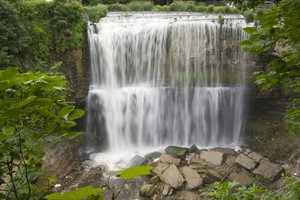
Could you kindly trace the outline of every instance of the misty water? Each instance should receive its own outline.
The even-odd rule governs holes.
[[[243,17],[236,15],[226,15],[224,21],[219,20],[217,15],[185,13],[151,13],[130,13],[126,16],[122,13],[110,13],[98,23],[89,25],[89,41],[91,60],[91,82],[87,100],[88,104],[88,149],[105,152],[110,155],[117,155],[121,157],[128,153],[135,154],[152,150],[169,145],[187,146],[195,144],[201,147],[239,145],[243,130],[245,82],[245,68],[247,64],[244,53],[237,43],[247,38],[242,29],[246,25]]]

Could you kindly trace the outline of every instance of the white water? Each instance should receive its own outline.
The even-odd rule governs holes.
[[[89,37],[91,60],[91,84],[88,97],[88,123],[89,145],[93,148],[104,150],[116,154],[127,152],[137,152],[150,148],[172,145],[224,146],[239,143],[243,122],[244,73],[245,61],[243,52],[236,44],[246,37],[241,28],[245,25],[243,19],[237,15],[226,16],[225,22],[222,26],[217,22],[218,15],[209,15],[185,13],[158,13],[140,14],[136,13],[126,17],[118,13],[112,13],[97,24],[89,26]]]

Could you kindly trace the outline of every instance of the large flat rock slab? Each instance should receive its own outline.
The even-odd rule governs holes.
[[[179,188],[183,183],[185,181],[183,177],[180,173],[177,167],[173,164],[171,164],[164,172],[161,177],[162,181],[166,183],[174,188]]]
[[[235,172],[229,175],[231,176],[228,177],[229,181],[235,181],[241,184],[242,185],[249,186],[253,184],[254,182],[253,178],[251,177],[246,173],[242,171],[242,172],[239,173]]]
[[[166,154],[171,156],[175,158],[180,158],[178,159],[184,160],[186,155],[189,153],[189,149],[187,148],[175,146],[168,146],[165,150]]]
[[[253,175],[254,174],[260,175],[272,181],[277,180],[279,177],[280,179],[281,174],[284,170],[285,169],[281,166],[277,164],[272,163],[266,159],[262,160],[257,168],[252,171]]]
[[[253,160],[244,154],[242,152],[237,158],[235,161],[236,163],[245,168],[251,171],[251,170],[255,169],[255,168],[257,165],[257,163]]]
[[[223,164],[224,160],[224,153],[223,153],[216,151],[201,151],[200,154],[200,158],[211,164],[221,166]]]
[[[182,172],[184,177],[186,181],[186,185],[187,189],[193,189],[198,187],[202,185],[203,183],[203,181],[201,177],[198,173],[198,172],[193,169],[189,167],[186,166],[182,168]]]

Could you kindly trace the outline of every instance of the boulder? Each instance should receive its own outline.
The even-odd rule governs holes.
[[[175,146],[168,146],[165,150],[166,154],[171,156],[175,158],[180,158],[178,159],[184,160],[186,156],[188,153],[189,149],[187,148]]]
[[[173,158],[173,157],[169,155],[164,154],[162,155],[161,155],[159,159],[161,163],[162,162],[165,163],[174,164],[178,166],[180,164],[181,160],[176,158]]]
[[[212,148],[211,151],[215,151],[223,153],[229,155],[235,155],[236,153],[237,152],[233,149],[229,148],[215,147],[217,148]]]
[[[198,172],[189,167],[186,166],[182,168],[182,172],[185,179],[187,183],[186,185],[187,189],[193,189],[198,187],[202,185],[203,183],[203,181],[199,174],[197,173]]]
[[[263,159],[264,159],[264,157],[256,152],[252,151],[253,152],[250,152],[247,156],[253,160],[258,163]]]
[[[193,192],[187,191],[181,191],[177,193],[177,198],[175,199],[180,200],[199,200],[201,199],[199,195]]]
[[[200,158],[211,164],[221,166],[223,164],[224,158],[224,153],[219,152],[215,151],[201,151],[200,154]]]
[[[152,171],[154,174],[160,177],[161,177],[163,173],[169,166],[169,164],[167,163],[158,163],[158,164]]]
[[[152,152],[147,154],[144,156],[144,157],[151,161],[154,161],[159,158],[162,154],[163,153],[157,152]]]
[[[131,159],[127,165],[128,167],[137,166],[144,166],[148,164],[149,162],[149,160],[148,159],[138,155],[135,156]]]
[[[242,185],[249,186],[253,184],[254,183],[253,178],[252,178],[244,171],[240,172],[241,173],[234,172],[228,177],[229,181],[235,181],[241,184]]]
[[[191,154],[192,153],[197,153],[199,149],[198,148],[194,143],[189,149],[189,153]]]
[[[236,156],[228,155],[226,161],[225,162],[228,166],[232,167],[235,163],[235,160],[238,158]]]
[[[157,184],[160,180],[160,178],[156,175],[154,176],[150,179],[150,183],[153,184]]]
[[[165,185],[163,186],[162,195],[164,196],[168,196],[172,195],[173,191],[172,187],[169,185]]]
[[[263,159],[260,163],[258,167],[252,171],[253,174],[260,175],[272,181],[276,180],[281,177],[281,174],[284,170],[285,169],[281,166],[277,164],[272,163],[266,159]]]
[[[223,179],[223,177],[220,173],[215,170],[211,169],[209,169],[208,171],[207,169],[207,174],[213,182],[215,181],[219,181]]]
[[[142,186],[139,192],[140,196],[145,197],[151,198],[152,197],[157,193],[156,190],[156,186],[155,186],[151,184],[146,184]]]
[[[178,188],[183,184],[184,180],[184,179],[180,173],[177,167],[173,164],[171,164],[164,172],[161,177],[161,180],[166,183],[173,187],[174,188]]]
[[[196,164],[207,165],[207,163],[203,160],[195,156],[193,157],[192,157],[188,160],[189,164],[196,163]]]
[[[237,157],[237,159],[235,161],[236,163],[245,168],[251,171],[252,170],[257,166],[257,163],[253,160],[242,153]]]

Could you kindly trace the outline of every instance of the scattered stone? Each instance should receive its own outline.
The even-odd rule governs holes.
[[[168,184],[174,188],[178,188],[183,184],[184,180],[184,179],[180,173],[177,167],[173,164],[171,164],[168,169],[165,170],[161,177],[162,181],[163,181]]]
[[[186,166],[182,168],[182,170],[183,176],[184,176],[187,183],[186,187],[188,188],[186,189],[193,189],[198,187],[202,185],[203,183],[203,181],[199,174],[197,173],[198,172],[189,167]]]
[[[182,191],[177,193],[177,198],[175,199],[180,200],[200,200],[200,196],[193,192],[187,191]]]
[[[149,162],[149,160],[148,159],[138,155],[137,155],[133,157],[129,162],[127,166],[129,167],[136,166],[144,166],[148,164]]]
[[[203,165],[206,165],[206,162],[203,160],[195,156],[190,159],[190,163],[195,163]]]
[[[174,164],[178,166],[180,163],[180,159],[174,158],[173,157],[169,155],[164,154],[162,155],[161,155],[159,159],[161,163],[162,162],[172,164]]]
[[[189,150],[188,148],[173,146],[168,146],[165,150],[166,154],[171,156],[175,158],[180,158],[178,159],[184,160],[187,154],[188,154],[188,150]]]
[[[227,148],[218,147],[211,149],[211,151],[215,151],[223,153],[228,155],[232,155],[232,156],[236,154],[235,150],[230,148]]]
[[[220,166],[223,164],[224,158],[224,153],[219,152],[215,151],[201,151],[200,156],[200,158],[204,160],[209,163]]]
[[[154,176],[150,179],[150,183],[153,184],[157,184],[160,180],[160,178],[159,177],[155,175],[156,176]]]
[[[232,167],[235,163],[235,160],[238,158],[236,156],[228,155],[226,161],[225,162],[228,166]]]
[[[264,159],[264,157],[256,152],[252,151],[253,152],[250,152],[247,156],[253,160],[258,163],[263,159]]]
[[[252,173],[263,176],[264,177],[272,181],[277,180],[279,177],[280,179],[281,174],[284,170],[285,169],[281,166],[277,164],[272,163],[266,159],[263,159],[260,163],[260,164],[256,169],[252,171]]]
[[[235,161],[237,163],[243,167],[251,171],[252,170],[257,166],[257,163],[253,160],[245,155],[246,154],[241,153],[237,158]]]
[[[252,152],[251,150],[247,148],[248,149],[245,149],[243,153],[246,155],[247,155]]]
[[[212,169],[209,169],[207,172],[207,173],[210,177],[214,179],[214,181],[219,181],[223,179],[223,176],[218,172]]]
[[[165,170],[169,167],[169,164],[167,163],[158,163],[158,164],[152,171],[153,173],[160,177],[161,177],[161,176]]]
[[[147,154],[145,156],[143,156],[151,161],[154,161],[162,155],[162,153],[158,152],[152,152]]]
[[[163,188],[162,195],[164,196],[168,196],[172,195],[173,191],[172,187],[169,185],[164,185]]]
[[[157,193],[156,191],[156,187],[154,185],[150,184],[146,184],[142,186],[139,192],[140,196],[145,197],[151,198],[152,197]]]
[[[242,185],[248,186],[253,184],[254,182],[253,178],[252,178],[245,172],[243,171],[239,173],[235,172],[233,173],[228,177],[229,181],[235,181],[241,184]]]
[[[194,143],[189,149],[189,153],[191,154],[192,153],[197,153],[199,149],[198,148]]]

